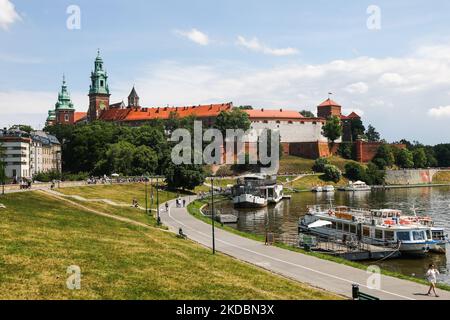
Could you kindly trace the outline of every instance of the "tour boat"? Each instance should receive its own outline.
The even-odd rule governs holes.
[[[323,187],[323,192],[331,193],[335,192],[335,190],[334,186],[330,185],[326,185],[328,186]]]
[[[313,190],[310,191],[314,192],[319,193],[323,192],[323,188],[321,186],[317,186],[311,189]]]
[[[232,189],[233,203],[235,207],[248,208],[261,208],[265,207],[270,203],[276,204],[283,200],[283,185],[277,183],[276,176],[248,175],[238,180],[238,182]]]
[[[367,183],[360,181],[356,181],[358,182],[350,182],[347,186],[343,187],[342,187],[338,190],[345,191],[353,192],[366,191],[371,191],[371,187],[366,184]]]
[[[378,246],[388,246],[397,248],[403,254],[407,254],[422,255],[426,253],[435,245],[435,241],[429,236],[430,227],[424,225],[419,223],[415,223],[404,217],[401,211],[389,209],[374,210],[362,209],[357,209],[346,207],[340,207],[325,209],[319,206],[312,206],[304,218],[300,220],[299,227],[299,232],[304,232],[327,238],[333,238],[345,240],[356,240],[368,244]]]
[[[431,217],[421,216],[417,216],[415,208],[413,209],[415,216],[402,216],[402,219],[410,221],[412,223],[418,223],[429,228],[427,232],[427,238],[431,241],[430,248],[430,252],[441,254],[446,254],[446,246],[449,242],[448,234],[446,234],[445,228],[435,227],[434,222]]]

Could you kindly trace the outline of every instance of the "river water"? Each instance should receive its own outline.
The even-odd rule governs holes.
[[[222,202],[215,207],[223,213],[232,213],[239,216],[239,221],[237,225],[231,225],[239,230],[264,236],[266,228],[269,232],[279,235],[290,236],[296,236],[298,232],[298,220],[305,214],[308,205],[322,204],[328,206],[331,200],[334,205],[343,205],[352,207],[377,209],[382,208],[401,209],[406,214],[412,214],[412,207],[416,207],[418,215],[432,216],[436,226],[447,228],[445,232],[450,233],[450,187],[425,187],[421,188],[411,188],[383,190],[355,193],[337,192],[333,194],[298,193],[293,195],[292,199],[264,209],[252,210],[238,210],[234,209],[231,202]],[[423,258],[404,258],[388,260],[378,264],[385,269],[402,273],[408,275],[423,278],[429,264],[434,263],[439,269],[441,273],[439,281],[450,285],[450,245],[447,245],[447,255],[430,254]],[[369,266],[375,262],[364,262]]]

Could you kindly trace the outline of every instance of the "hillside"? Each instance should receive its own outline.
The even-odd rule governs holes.
[[[280,165],[279,174],[291,174],[308,173],[312,172],[312,168],[314,164],[314,160],[292,156],[283,156],[280,161]],[[335,156],[328,158],[331,164],[336,166],[342,171],[344,171],[345,165],[350,162],[354,162],[354,161],[341,158],[341,157]]]
[[[12,194],[0,197],[0,201],[8,209],[0,209],[2,244],[0,248],[0,299],[240,299],[329,299],[335,296],[280,277],[220,254],[212,256],[210,251],[190,241],[178,239],[175,235],[156,228],[139,226],[94,214],[77,206],[38,192]],[[93,190],[94,187],[68,189],[64,192],[99,198],[105,198],[110,195],[117,200],[130,200],[120,192],[127,192],[124,187],[110,186]],[[81,290],[70,290],[66,289],[67,267],[77,264],[82,270]],[[133,219],[133,210],[129,208],[111,208],[105,203],[96,208],[117,215],[123,215]],[[137,220],[142,219],[142,212],[135,210]],[[153,218],[145,217],[151,226],[154,222]],[[128,185],[128,193],[132,193],[133,187]],[[89,207],[96,205],[92,202]]]

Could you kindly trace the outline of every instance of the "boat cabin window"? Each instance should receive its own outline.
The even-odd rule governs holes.
[[[343,226],[344,225],[340,222],[337,222],[337,230],[342,230]]]
[[[331,227],[332,229],[336,229],[336,222],[332,222],[332,226]]]
[[[366,237],[370,237],[370,228],[368,227],[363,227],[363,235]]]
[[[356,226],[354,225],[350,225],[350,232],[354,234],[356,234],[357,233]]]
[[[383,231],[381,230],[376,229],[375,232],[375,238],[378,239],[383,239]]]
[[[346,232],[350,232],[350,225],[348,224],[343,224],[343,231]]]
[[[394,240],[394,232],[392,231],[386,231],[384,232],[385,238],[385,240]]]
[[[426,239],[425,232],[423,231],[413,231],[413,239],[417,241],[427,240]]]
[[[397,232],[397,240],[400,241],[409,241],[411,240],[410,233],[408,232],[403,231],[401,232]]]
[[[426,231],[427,235],[427,239],[432,240],[433,239],[432,235],[431,230],[428,230]]]

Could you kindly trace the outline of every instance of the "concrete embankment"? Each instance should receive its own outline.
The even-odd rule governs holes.
[[[386,184],[389,185],[403,186],[416,185],[422,185],[433,184],[435,175],[441,172],[450,172],[450,169],[418,169],[414,170],[386,170]]]

